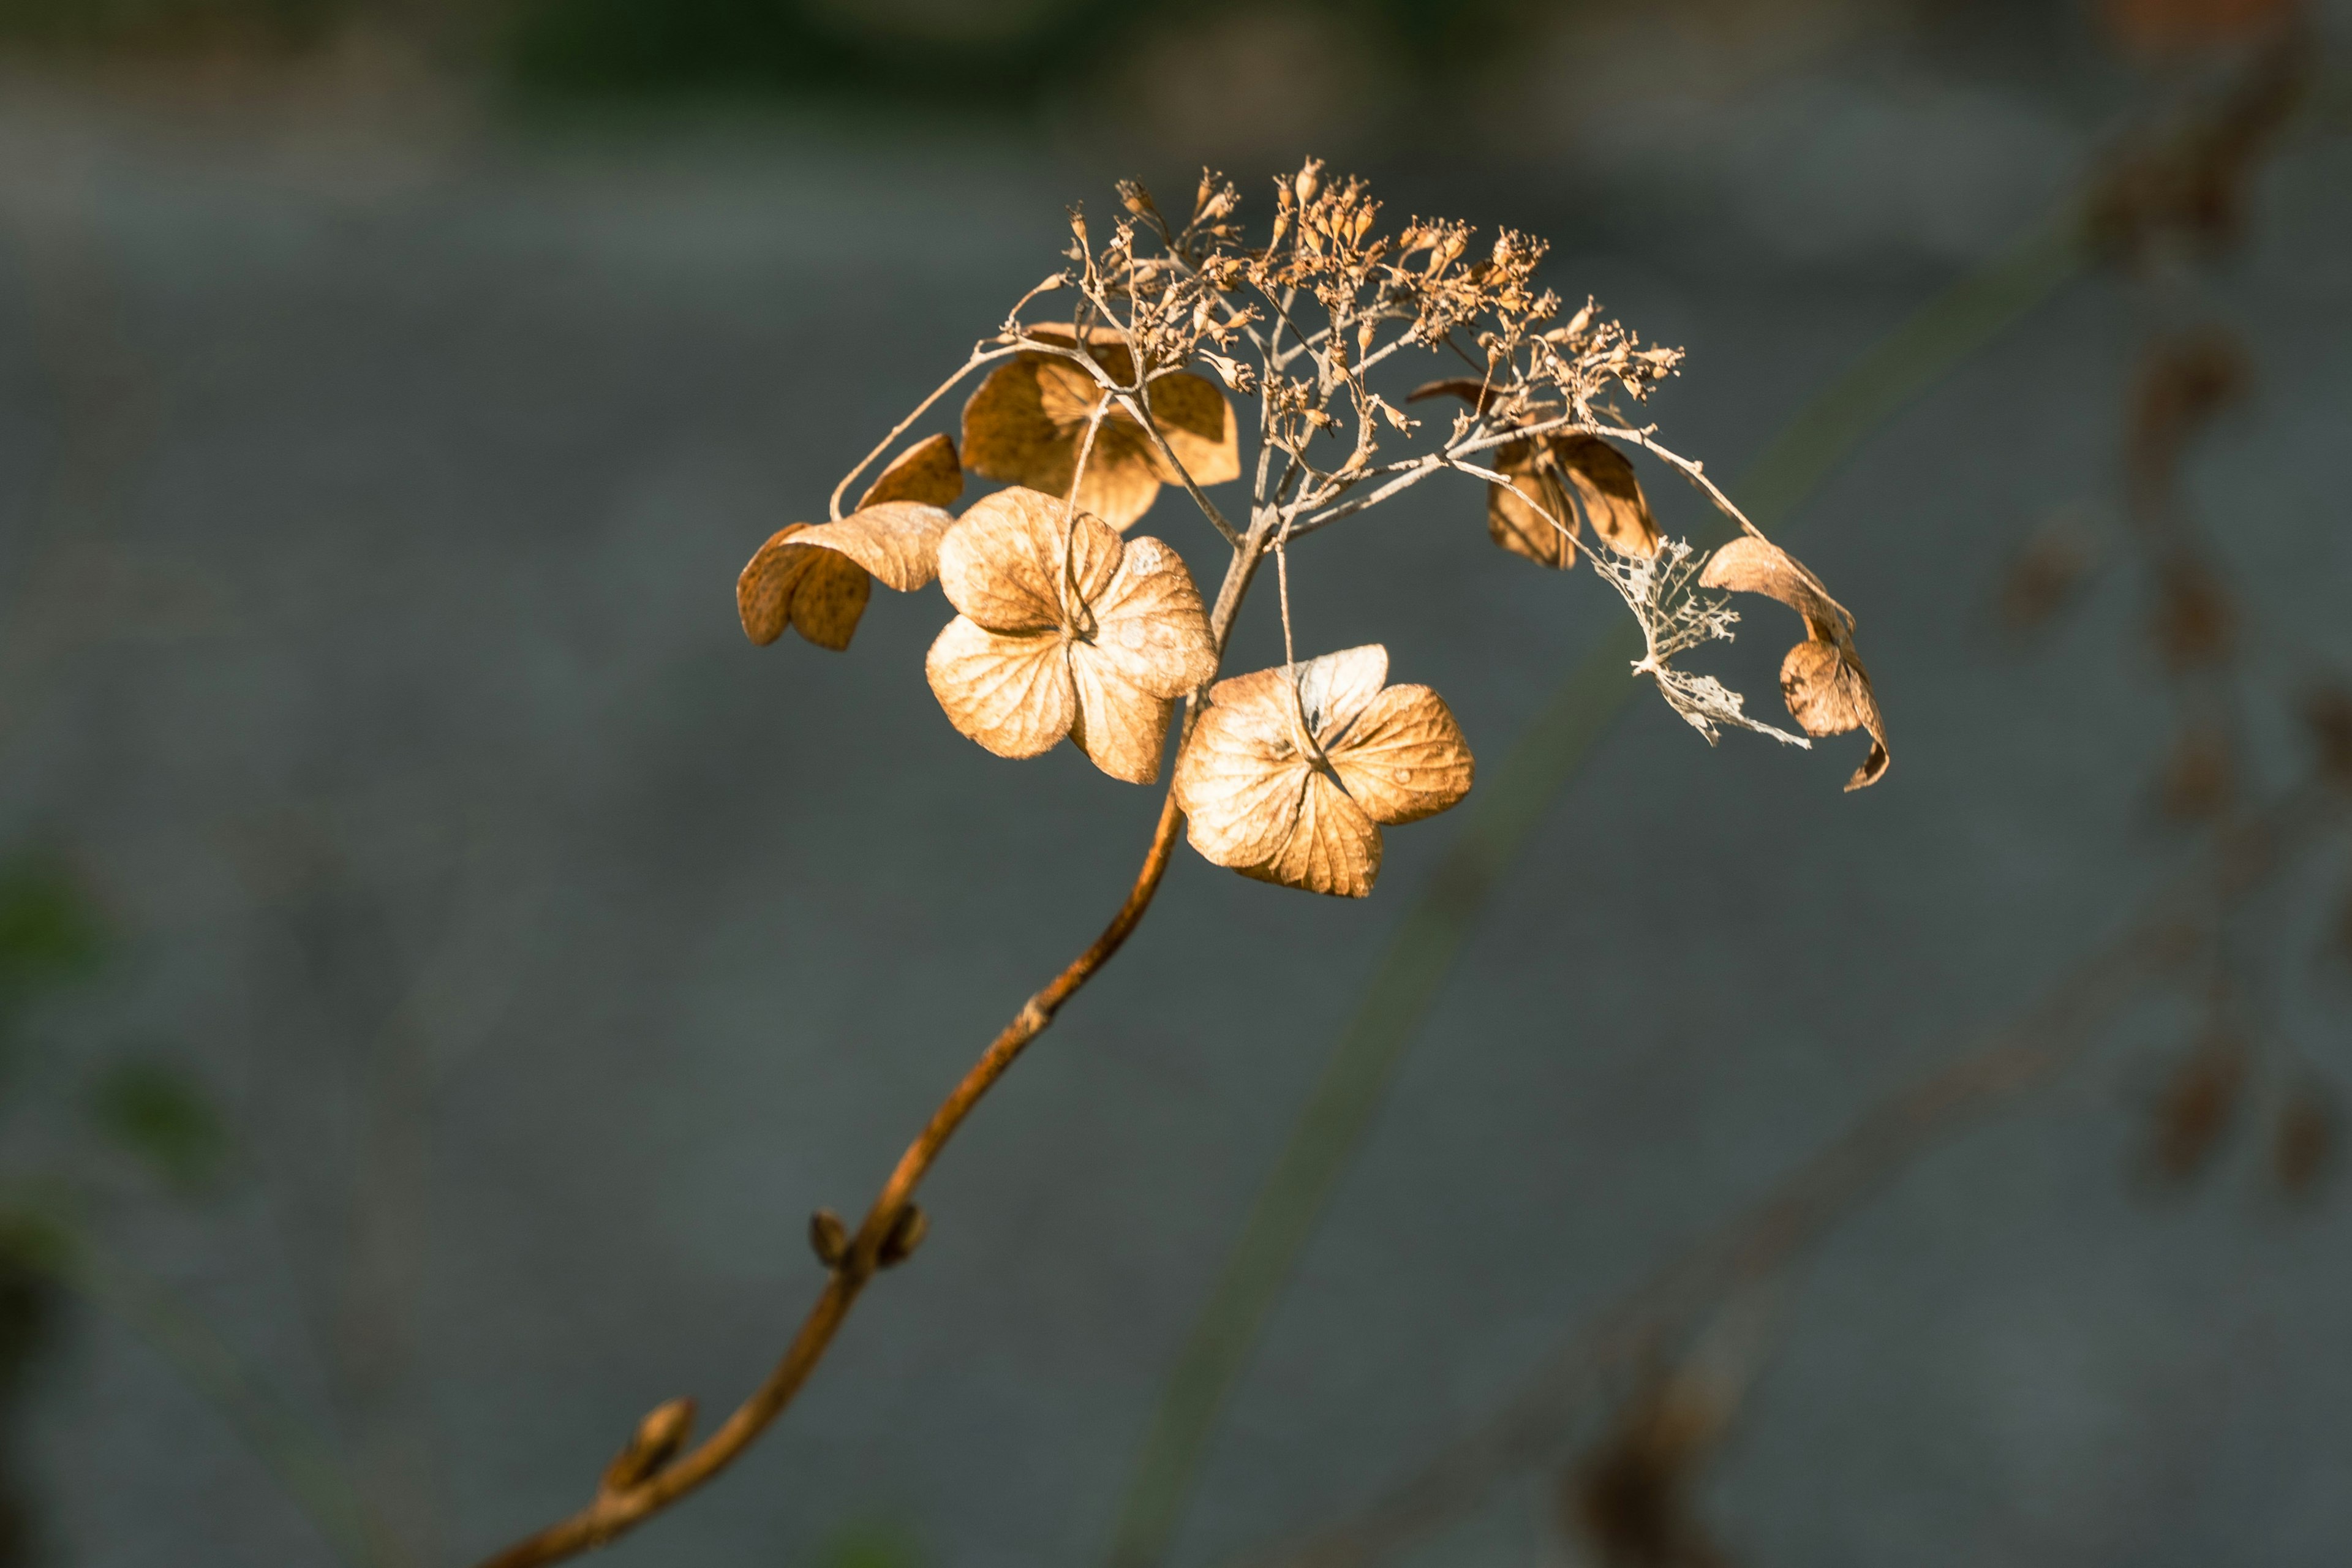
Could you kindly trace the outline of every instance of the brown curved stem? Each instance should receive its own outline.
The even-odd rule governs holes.
[[[1171,790],[1140,869],[1121,908],[1089,947],[1027,1001],[941,1104],[901,1158],[791,1344],[766,1381],[701,1444],[632,1487],[602,1492],[590,1506],[487,1559],[480,1568],[529,1568],[564,1560],[608,1542],[712,1478],[747,1448],[790,1404],[827,1349],[856,1300],[880,1267],[880,1252],[921,1181],[960,1125],[1031,1041],[1049,1026],[1057,1011],[1116,953],[1147,910],[1160,885],[1183,820]]]

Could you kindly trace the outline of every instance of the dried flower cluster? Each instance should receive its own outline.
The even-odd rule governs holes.
[[[1367,896],[1383,858],[1382,829],[1444,812],[1472,789],[1475,763],[1454,715],[1428,686],[1390,683],[1388,650],[1376,643],[1300,659],[1289,616],[1293,545],[1445,471],[1486,484],[1489,534],[1506,550],[1552,569],[1589,560],[1643,625],[1646,655],[1634,664],[1710,742],[1725,722],[1769,731],[1792,742],[1863,727],[1874,743],[1852,788],[1885,772],[1884,723],[1852,640],[1853,618],[1805,569],[1768,542],[1702,471],[1628,421],[1614,399],[1639,405],[1681,362],[1585,306],[1560,321],[1558,297],[1534,281],[1544,246],[1507,230],[1481,247],[1461,223],[1417,220],[1387,234],[1361,181],[1327,182],[1314,160],[1276,184],[1269,237],[1247,241],[1234,186],[1206,173],[1180,226],[1138,184],[1120,186],[1124,214],[1100,237],[1074,211],[1065,267],[1046,278],[835,488],[825,523],[783,527],[755,552],[737,582],[742,627],[763,646],[792,627],[820,647],[847,648],[876,581],[902,593],[938,582],[954,613],[930,646],[925,671],[950,723],[994,755],[1027,759],[1068,741],[1111,778],[1144,784],[1159,779],[1175,731],[1173,778],[1150,847],[1123,905],[1095,942],[1026,1001],[931,1116],[855,1230],[828,1209],[813,1215],[809,1237],[827,1283],[767,1381],[708,1436],[690,1447],[691,1405],[677,1401],[649,1414],[590,1504],[492,1557],[485,1568],[540,1568],[611,1541],[730,1465],[793,1400],[867,1283],[913,1253],[928,1225],[914,1193],[957,1128],[1067,1000],[1115,954],[1151,904],[1179,830],[1207,860],[1255,879],[1333,896]],[[1810,632],[1784,665],[1783,688],[1805,736],[1744,717],[1739,697],[1674,658],[1732,631],[1728,590],[1765,592],[1799,611]],[[1709,557],[1659,531],[1627,450],[1643,450],[1684,474],[1738,528],[1741,538]],[[1130,531],[1171,487],[1181,489],[1229,551],[1218,590],[1205,599],[1174,548]],[[1279,584],[1283,664],[1220,680],[1222,657],[1248,587],[1270,557]],[[898,450],[845,515],[842,497],[951,390],[981,371],[955,436],[936,431]],[[1390,361],[1409,351],[1454,360],[1464,373],[1391,397]],[[1443,423],[1412,418],[1404,405],[1444,394],[1462,403]],[[1066,319],[1033,321],[1024,312],[1056,292],[1075,296]],[[1230,519],[1208,490],[1247,479],[1247,500]],[[958,514],[967,472],[1002,484]]]
[[[1248,243],[1233,185],[1206,174],[1180,225],[1139,184],[1121,185],[1123,214],[1100,236],[1074,211],[1066,266],[1025,296],[990,338],[859,467],[877,461],[958,382],[983,369],[954,438],[934,433],[901,451],[845,517],[836,489],[830,522],[786,527],[761,546],[738,582],[744,629],[762,644],[792,626],[819,647],[846,647],[874,580],[906,593],[938,580],[956,614],[929,649],[929,682],[952,724],[996,755],[1029,758],[1067,739],[1109,776],[1141,784],[1157,780],[1179,701],[1189,701],[1173,783],[1193,847],[1213,862],[1287,886],[1350,897],[1370,892],[1381,864],[1381,828],[1443,812],[1472,786],[1472,755],[1444,701],[1424,686],[1386,687],[1387,650],[1376,645],[1301,660],[1290,645],[1290,548],[1300,540],[1449,470],[1485,482],[1488,533],[1502,549],[1554,570],[1588,559],[1643,626],[1646,655],[1635,667],[1710,742],[1727,724],[1793,742],[1864,729],[1874,744],[1849,788],[1874,783],[1887,766],[1884,723],[1843,610],[1811,574],[1762,537],[1702,472],[1626,417],[1682,360],[1584,306],[1562,318],[1559,296],[1536,283],[1543,243],[1507,230],[1483,245],[1459,222],[1415,220],[1390,232],[1361,181],[1328,181],[1312,160],[1276,186],[1267,241]],[[1674,661],[1738,623],[1725,590],[1766,593],[1799,611],[1809,632],[1783,664],[1782,689],[1801,736],[1747,716],[1739,695]],[[1711,557],[1661,533],[1627,450],[1644,450],[1691,479],[1742,532]],[[1215,682],[1232,619],[1258,566],[1271,554],[1281,580],[1286,658],[1281,667]],[[1123,536],[1171,486],[1183,490],[1232,552],[1222,590],[1206,606],[1181,557],[1160,538]],[[1396,396],[1389,361],[1410,351],[1454,361],[1461,371]],[[1247,505],[1231,521],[1208,490],[1244,478],[1243,425],[1253,436]],[[1032,321],[1024,314],[1042,295],[1075,294],[1069,319]],[[967,471],[1006,486],[953,516]],[[1442,395],[1462,405],[1442,421],[1409,416],[1405,405]]]

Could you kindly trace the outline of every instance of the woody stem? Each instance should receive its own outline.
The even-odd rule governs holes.
[[[901,1157],[789,1346],[763,1383],[708,1438],[631,1487],[601,1491],[591,1504],[484,1561],[479,1568],[541,1568],[606,1544],[704,1484],[745,1451],[790,1405],[831,1345],[847,1314],[882,1265],[881,1250],[950,1139],[1033,1039],[1048,1027],[1060,1009],[1111,959],[1142,919],[1155,898],[1183,821],[1171,789],[1164,800],[1147,854],[1119,910],[1089,946],[1024,1004],[941,1103]],[[1232,557],[1210,620],[1213,639],[1220,655],[1264,544],[1262,531],[1255,530]]]

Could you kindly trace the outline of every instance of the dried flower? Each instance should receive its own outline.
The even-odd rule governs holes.
[[[1384,688],[1389,658],[1384,646],[1369,645],[1222,681],[1210,689],[1207,707],[1177,763],[1174,785],[1192,846],[1209,860],[1261,879],[1326,894],[1362,898],[1371,890],[1381,859],[1381,826],[1408,823],[1444,811],[1466,795],[1473,782],[1474,761],[1450,710],[1433,689],[1416,685]]]
[[[940,584],[961,614],[936,638],[926,663],[931,687],[951,721],[966,735],[999,756],[1039,755],[1067,735],[1106,773],[1138,784],[1154,780],[1174,702],[1213,675],[1217,658],[1199,597],[1181,557],[1157,538],[1123,540],[1100,519],[1033,489],[1013,488],[985,497],[959,520],[939,547]]]
[[[1057,355],[1029,351],[993,370],[966,404],[962,423],[965,459],[976,474],[1055,495],[1068,495],[1089,423],[1111,395],[1086,368]],[[1211,382],[1186,371],[1154,373],[1138,399],[1146,405],[1171,450],[1197,484],[1234,480],[1240,473],[1235,420],[1225,398]],[[1076,503],[1121,531],[1149,510],[1163,483],[1181,483],[1146,429],[1123,409],[1113,407],[1097,430]],[[1122,388],[1136,385],[1135,358],[1116,331],[1097,328],[1087,334],[1086,352],[1107,377]],[[1068,323],[1027,328],[1028,338],[1075,349],[1078,340]]]
[[[790,524],[767,540],[740,574],[737,588],[740,618],[750,640],[762,647],[776,640],[789,623],[812,643],[837,651],[848,647],[877,576],[894,590],[909,593],[928,584],[936,574],[940,539],[956,520],[944,510],[961,493],[961,474],[953,443],[941,434],[916,445],[889,464],[846,519],[824,525]]]
[[[1701,574],[1701,585],[1766,594],[1794,609],[1806,620],[1808,639],[1790,647],[1781,668],[1781,685],[1789,710],[1807,734],[1817,738],[1864,728],[1873,739],[1872,750],[1844,786],[1850,791],[1868,786],[1883,776],[1889,763],[1884,722],[1867,674],[1853,647],[1852,615],[1830,596],[1819,579],[1779,547],[1759,537],[1747,534],[1717,550]]]

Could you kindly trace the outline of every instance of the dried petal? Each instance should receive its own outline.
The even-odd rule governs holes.
[[[1483,379],[1473,377],[1456,377],[1435,380],[1422,384],[1407,395],[1407,402],[1417,402],[1442,395],[1456,396],[1472,405],[1477,412],[1484,413],[1500,393]]]
[[[1386,688],[1327,752],[1340,782],[1373,821],[1391,826],[1439,814],[1458,802],[1473,785],[1475,763],[1458,725],[1444,701],[1427,686],[1408,685]]]
[[[927,655],[926,672],[933,691],[957,730],[999,757],[1023,758],[1042,754],[1068,734],[1078,707],[1063,641],[1054,631],[1003,636],[960,616],[945,626]]]
[[[1302,718],[1318,745],[1328,747],[1369,709],[1386,683],[1389,658],[1384,646],[1373,643],[1317,658],[1297,667],[1294,672]]]
[[[1102,772],[1131,783],[1150,784],[1158,777],[1166,734],[1175,709],[1174,700],[1152,697],[1119,681],[1100,658],[1088,657],[1084,645],[1072,645],[1068,667],[1078,706],[1068,737]]]
[[[1261,865],[1235,868],[1251,878],[1331,896],[1360,898],[1370,895],[1383,856],[1380,830],[1359,805],[1324,773],[1309,773],[1292,827],[1274,858]]]
[[[813,527],[794,536],[786,549],[829,549],[845,555],[894,590],[910,593],[927,584],[936,575],[940,540],[957,520],[940,507],[909,500],[896,500],[863,508],[839,521]]]
[[[1172,549],[1158,539],[1146,536],[1126,542],[1114,572],[1087,598],[1094,626],[1091,640],[1074,645],[1074,649],[1116,671],[1128,685],[1168,700],[1189,694],[1215,673],[1216,659],[1203,607],[1187,569]],[[1103,528],[1100,537],[1115,551],[1121,542]]]
[[[1794,609],[1817,628],[1817,635],[1831,637],[1830,627],[1850,630],[1853,620],[1811,572],[1770,542],[1752,535],[1744,535],[1717,549],[1699,578],[1703,586],[1766,594]]]
[[[1865,727],[1873,736],[1873,748],[1846,786],[1850,791],[1874,783],[1889,764],[1882,721],[1866,671],[1848,647],[1812,639],[1794,645],[1785,657],[1780,679],[1787,706],[1805,733],[1819,738]]]
[[[739,616],[751,641],[761,647],[774,642],[790,624],[807,640],[837,652],[847,648],[870,593],[871,577],[865,568],[835,550],[799,545],[798,537],[813,531],[806,524],[793,523],[776,532],[761,547],[738,578]]]
[[[1649,559],[1657,553],[1661,539],[1632,465],[1624,456],[1603,439],[1581,433],[1572,433],[1548,442],[1550,457],[1564,470],[1597,534],[1618,552]]]
[[[1490,483],[1486,500],[1489,535],[1500,547],[1542,565],[1561,571],[1574,565],[1580,522],[1554,466],[1538,464],[1537,444],[1521,440],[1506,446],[1497,454],[1497,469],[1510,478],[1517,489]]]
[[[860,510],[887,501],[907,500],[943,508],[952,505],[961,495],[963,480],[953,441],[944,434],[935,434],[904,451],[887,467],[856,504]]]

